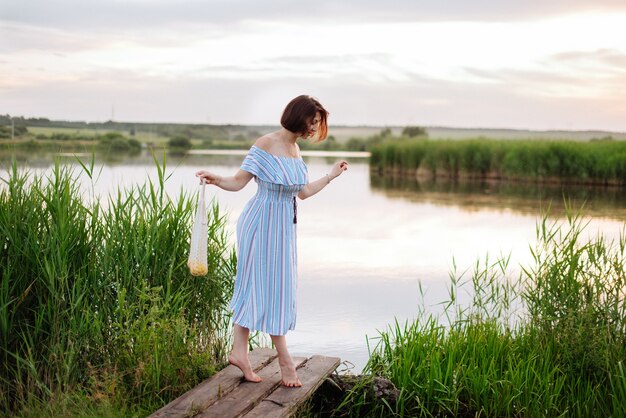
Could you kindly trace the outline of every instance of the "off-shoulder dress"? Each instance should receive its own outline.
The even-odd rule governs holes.
[[[237,222],[237,269],[234,292],[230,306],[233,311],[233,322],[241,326],[273,335],[282,335],[295,328],[296,318],[297,241],[297,194],[308,182],[308,171],[303,159],[275,155],[253,145],[240,168],[254,175],[258,188],[256,193],[244,208]]]

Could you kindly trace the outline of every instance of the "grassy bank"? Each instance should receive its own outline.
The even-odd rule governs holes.
[[[514,141],[478,139],[472,140],[405,140],[388,141],[371,148],[371,168],[384,175],[424,176],[453,178],[485,178],[550,182],[605,184],[626,185],[626,141],[593,141],[589,142],[567,141],[518,140]]]
[[[12,167],[0,188],[0,409],[4,415],[37,416],[143,416],[181,394],[211,374],[223,363],[228,343],[226,305],[231,293],[234,267],[234,256],[224,234],[224,221],[217,207],[209,214],[209,276],[191,277],[185,264],[191,220],[195,209],[195,196],[182,194],[172,201],[164,192],[165,160],[158,167],[159,177],[148,183],[113,195],[104,203],[79,187],[77,173],[65,166],[56,165],[48,177],[43,177]],[[93,162],[83,167],[90,179],[94,174]]]
[[[421,314],[413,323],[397,324],[380,335],[365,372],[391,379],[400,391],[397,401],[392,403],[374,399],[366,381],[348,396],[342,408],[347,416],[442,416],[555,417],[624,416],[626,411],[626,278],[624,271],[626,236],[617,242],[610,242],[601,237],[592,239],[587,238],[584,222],[578,216],[570,216],[565,226],[545,220],[537,227],[538,245],[532,249],[534,265],[524,267],[518,277],[509,275],[506,261],[478,263],[470,280],[452,276],[449,300],[443,302],[446,312],[440,316]],[[468,306],[461,306],[456,295],[466,291],[474,298]]]

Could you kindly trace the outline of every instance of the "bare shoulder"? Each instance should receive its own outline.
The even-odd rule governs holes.
[[[254,146],[255,146],[264,150],[267,151],[271,150],[274,140],[274,139],[271,134],[267,134],[260,137],[255,141]]]

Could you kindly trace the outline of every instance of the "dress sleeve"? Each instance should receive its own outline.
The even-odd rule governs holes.
[[[244,159],[240,168],[240,169],[248,172],[258,177],[259,173],[259,165],[258,156],[256,152],[255,148],[251,148],[250,150]]]

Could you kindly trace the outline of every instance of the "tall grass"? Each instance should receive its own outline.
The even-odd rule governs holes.
[[[582,142],[578,141],[502,140],[475,139],[471,140],[410,140],[406,139],[385,142],[372,147],[370,163],[371,167],[383,174],[393,173],[415,176],[416,172],[433,176],[455,178],[464,177],[479,178],[521,179],[539,181],[555,181],[575,183],[626,184],[626,143],[622,141],[604,141]]]
[[[77,170],[57,163],[47,177],[21,170],[13,163],[0,190],[0,358],[0,410],[26,413],[27,409],[68,393],[81,393],[93,400],[111,403],[132,411],[149,411],[182,393],[207,376],[223,361],[228,338],[226,306],[232,290],[234,255],[225,235],[224,219],[215,205],[209,216],[209,276],[191,277],[185,264],[191,222],[196,202],[195,197],[182,192],[173,201],[163,192],[166,179],[165,157],[161,165],[157,161],[158,177],[144,185],[120,191],[102,205],[97,198],[85,198],[78,182]],[[83,175],[94,177],[94,159],[82,165]]]
[[[478,265],[470,281],[452,275],[449,298],[442,316],[422,314],[412,323],[399,324],[381,333],[365,371],[391,379],[401,392],[397,402],[392,404],[373,400],[370,393],[361,387],[354,390],[344,402],[352,416],[422,416],[557,417],[624,416],[626,412],[626,375],[624,371],[626,356],[626,280],[624,269],[626,238],[622,235],[617,243],[601,237],[591,238],[585,235],[586,223],[580,215],[569,215],[564,226],[545,217],[537,226],[538,246],[531,249],[534,260],[531,266],[524,266],[517,277],[509,275],[506,260],[493,264]],[[457,295],[462,291],[467,291],[474,297],[469,305],[460,305]]]

